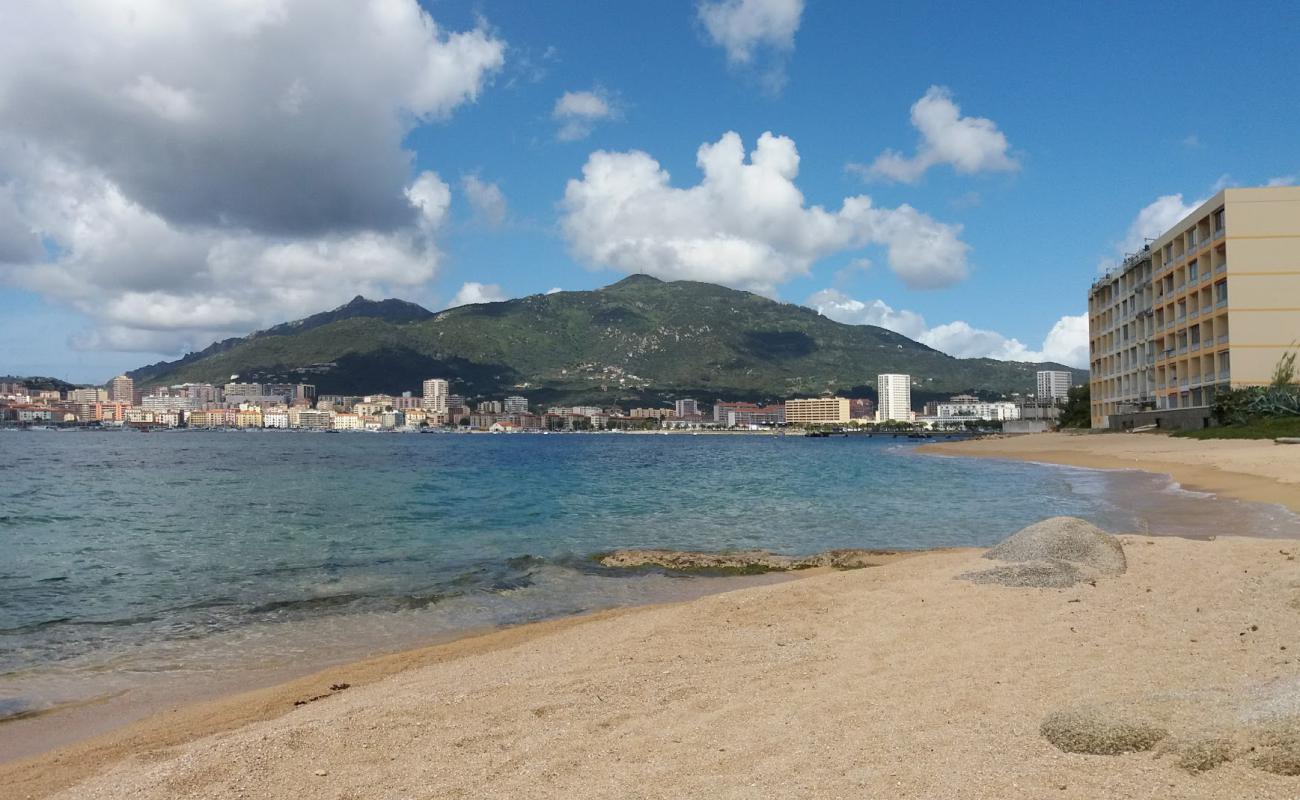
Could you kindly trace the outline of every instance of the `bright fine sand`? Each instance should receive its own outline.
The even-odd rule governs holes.
[[[833,572],[666,605],[527,626],[326,672],[282,687],[171,712],[39,760],[0,766],[0,796],[172,800],[176,798],[648,798],[1300,798],[1300,778],[1277,773],[1300,765],[1269,750],[1270,740],[1256,730],[1280,714],[1283,734],[1300,716],[1300,570],[1296,541],[1239,538],[1199,541],[1126,535],[1127,573],[1063,589],[1011,588],[953,579],[957,574],[990,566],[973,550],[935,551],[852,572]],[[1039,734],[1045,717],[1091,705],[1114,717],[1172,709],[1166,742],[1148,751],[1113,756],[1064,753]],[[1203,772],[1188,766],[1218,757],[1182,758],[1178,749],[1231,759]],[[325,697],[295,708],[293,699]],[[330,683],[353,684],[331,694]]]
[[[1156,433],[1128,434],[1044,433],[1002,438],[937,443],[924,446],[921,450],[959,456],[1009,458],[1095,468],[1127,468],[1169,474],[1185,488],[1210,492],[1239,499],[1280,504],[1300,514],[1300,445],[1280,445],[1268,440],[1197,440],[1176,438]]]

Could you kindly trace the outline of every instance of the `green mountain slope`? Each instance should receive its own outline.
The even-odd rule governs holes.
[[[418,391],[422,379],[438,376],[456,380],[455,390],[473,397],[519,392],[537,400],[654,400],[686,395],[705,399],[773,399],[831,391],[871,397],[878,372],[907,372],[919,381],[916,399],[962,391],[1034,391],[1036,369],[1061,366],[979,359],[956,359],[884,328],[839,324],[801,306],[779,303],[753,294],[704,283],[660,281],[646,276],[633,276],[600,290],[537,295],[509,301],[458,307],[425,317],[404,304],[393,316],[355,312],[381,305],[358,301],[326,314],[223,342],[176,362],[154,364],[131,373],[143,385],[195,381],[221,383],[236,375],[245,380],[312,382],[321,394]]]

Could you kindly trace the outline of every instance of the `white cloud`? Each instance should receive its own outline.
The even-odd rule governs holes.
[[[870,165],[850,164],[849,169],[869,178],[879,178],[906,183],[915,183],[930,167],[948,163],[959,173],[968,174],[999,171],[1013,171],[1019,168],[1018,162],[1008,154],[1009,144],[1007,138],[989,118],[963,117],[949,89],[933,85],[911,108],[911,120],[922,136],[916,155],[910,158],[896,151],[886,150]]]
[[[449,308],[473,304],[497,302],[509,299],[499,284],[485,284],[478,282],[464,282],[447,307]]]
[[[1197,134],[1193,133],[1183,138],[1181,141],[1182,146],[1186,149],[1191,150],[1197,150],[1202,148],[1203,146]]]
[[[640,151],[591,153],[580,178],[568,181],[563,201],[561,225],[574,256],[590,264],[630,273],[647,273],[667,280],[682,279],[709,281],[771,294],[779,283],[806,274],[813,263],[829,254],[874,245],[885,247],[888,266],[912,288],[939,288],[966,278],[968,246],[960,240],[961,226],[943,224],[909,206],[877,209],[865,194],[844,199],[838,212],[808,205],[795,183],[800,159],[793,140],[764,132],[747,159],[740,136],[730,131],[715,143],[700,145],[696,161],[704,175],[700,183],[688,188],[672,187],[669,174],[649,155]]]
[[[1270,187],[1274,187],[1291,186],[1296,185],[1297,179],[1297,175],[1283,175],[1271,178],[1266,182],[1265,186]]]
[[[77,339],[82,346],[170,351],[207,344],[205,337],[242,331],[339,304],[357,293],[378,294],[422,285],[435,275],[439,256],[432,236],[444,222],[451,197],[449,187],[432,171],[414,177],[403,140],[415,125],[447,118],[457,107],[475,100],[504,61],[505,44],[484,29],[445,32],[412,0],[320,5],[306,0],[118,3],[107,0],[50,0],[9,15],[0,31],[0,264],[0,279],[81,309],[100,326]]]
[[[477,218],[490,227],[496,228],[504,224],[508,213],[508,205],[505,197],[499,186],[495,183],[482,181],[476,174],[462,177],[462,188]]]
[[[550,295],[562,292],[562,288],[558,287],[553,287],[544,293],[546,295]]]
[[[551,115],[560,125],[556,138],[562,141],[575,141],[588,137],[598,122],[619,118],[619,113],[606,91],[598,87],[592,90],[565,92],[556,102]]]
[[[1154,201],[1141,209],[1130,224],[1123,238],[1115,244],[1114,255],[1100,259],[1097,269],[1099,273],[1106,273],[1128,254],[1139,252],[1148,241],[1159,237],[1204,202],[1205,198],[1195,200],[1190,203],[1184,202],[1182,193],[1160,196]]]
[[[1018,340],[990,330],[976,328],[963,321],[955,321],[930,328],[921,314],[906,310],[896,310],[879,299],[866,303],[833,289],[825,289],[811,295],[805,304],[829,318],[849,324],[869,324],[889,329],[953,356],[961,358],[987,357],[1003,360],[1037,362],[1052,361],[1086,369],[1088,362],[1088,335],[1086,314],[1062,317],[1052,326],[1039,350],[1032,350]]]
[[[729,63],[735,66],[754,66],[762,50],[772,55],[771,62],[764,70],[763,81],[770,90],[779,91],[785,83],[784,60],[794,46],[794,37],[800,25],[805,0],[702,0],[697,9],[698,17],[713,43],[724,48]]]

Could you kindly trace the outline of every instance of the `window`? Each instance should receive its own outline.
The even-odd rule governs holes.
[[[1221,307],[1227,305],[1228,296],[1227,285],[1226,281],[1220,281],[1214,284],[1214,295],[1217,306]]]

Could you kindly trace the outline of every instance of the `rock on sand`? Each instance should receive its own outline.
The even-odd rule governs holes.
[[[1064,588],[1080,582],[1124,574],[1127,564],[1122,545],[1117,538],[1086,521],[1074,517],[1058,516],[1028,526],[1004,540],[985,554],[985,558],[1008,563],[991,569],[966,573],[958,577],[978,583],[990,583],[1019,587]]]

